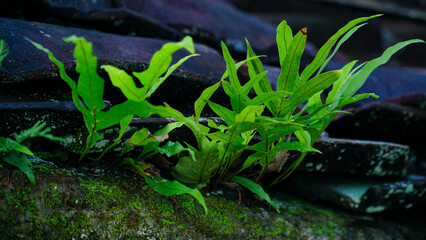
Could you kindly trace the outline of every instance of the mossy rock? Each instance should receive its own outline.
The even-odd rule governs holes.
[[[370,236],[399,238],[404,234],[402,230],[391,226],[368,224],[360,225],[354,217],[344,213],[335,212],[288,196],[284,197],[276,195],[276,201],[280,207],[280,214],[249,193],[244,193],[241,204],[227,196],[226,189],[204,193],[209,212],[206,216],[203,209],[191,196],[164,197],[158,194],[146,185],[142,177],[123,169],[90,164],[85,167],[62,169],[50,162],[33,159],[37,185],[32,185],[23,173],[6,166],[0,169],[1,186],[0,191],[0,239],[211,239],[225,238],[230,239],[281,239],[285,238],[296,239],[343,239],[362,238]]]

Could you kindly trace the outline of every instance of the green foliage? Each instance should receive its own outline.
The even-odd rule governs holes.
[[[9,47],[5,41],[4,40],[0,40],[0,67],[5,57],[8,55],[9,51]]]
[[[279,214],[279,210],[275,203],[271,200],[270,196],[262,189],[260,185],[253,181],[247,178],[236,176],[233,177],[229,179],[229,180],[237,183],[243,186],[259,196],[264,199],[274,207],[277,211]]]
[[[25,144],[25,141],[31,138],[42,137],[54,141],[62,141],[62,138],[55,137],[49,133],[51,128],[45,128],[46,124],[44,123],[37,122],[34,126],[29,129],[21,131],[20,134],[14,133],[14,141],[10,138],[0,137],[0,153],[1,161],[9,164],[18,168],[25,174],[26,174],[31,183],[35,184],[35,179],[34,174],[31,168],[32,163],[29,159],[22,154],[30,155],[34,155]]]
[[[365,21],[382,15],[374,15],[353,20],[343,27],[335,34],[321,47],[313,61],[299,75],[300,57],[303,51],[307,29],[303,29],[293,36],[290,28],[284,20],[277,28],[277,42],[281,66],[281,72],[277,82],[277,91],[273,92],[266,77],[260,81],[258,85],[254,86],[257,97],[250,101],[250,104],[265,104],[277,121],[287,121],[293,124],[288,127],[296,128],[294,124],[299,124],[299,129],[283,131],[281,136],[264,130],[258,130],[263,139],[258,148],[259,150],[266,145],[266,150],[263,155],[267,161],[260,164],[264,166],[270,160],[276,163],[272,165],[280,171],[285,162],[288,166],[272,184],[280,182],[292,173],[309,151],[315,151],[311,146],[336,115],[346,105],[370,97],[379,97],[372,93],[360,94],[353,96],[359,89],[374,69],[387,62],[394,53],[407,45],[424,41],[415,39],[400,43],[386,50],[382,56],[354,68],[356,61],[349,63],[340,70],[321,73],[342,44],[362,26]],[[248,60],[249,74],[251,78],[263,72],[263,66],[259,59]],[[284,150],[275,149],[285,141],[289,141],[292,133],[300,141]],[[286,162],[288,158],[288,150],[297,150],[301,152],[300,156],[292,162]],[[263,154],[257,151],[247,159],[243,168],[247,167]],[[322,102],[320,96],[323,90],[333,86],[325,101]],[[247,43],[248,49],[247,58],[252,58],[256,56],[248,42]],[[296,106],[305,103],[301,111],[295,115]],[[277,144],[268,146],[271,142],[278,140]],[[331,54],[329,54],[336,43],[338,43]],[[304,117],[301,113],[307,113]],[[281,160],[282,164],[276,164]]]
[[[72,98],[77,108],[82,112],[89,135],[86,142],[86,147],[81,155],[80,160],[84,158],[91,148],[100,138],[98,131],[112,126],[119,123],[121,128],[119,136],[113,145],[109,146],[106,150],[110,149],[120,141],[134,115],[144,118],[151,116],[151,114],[156,113],[161,115],[163,107],[159,106],[154,106],[149,103],[145,99],[151,95],[172,72],[188,58],[194,56],[194,54],[183,59],[169,68],[172,59],[171,55],[179,49],[184,48],[193,53],[194,49],[191,37],[187,37],[178,43],[167,43],[152,58],[148,68],[142,72],[134,72],[133,75],[140,81],[143,86],[142,88],[137,88],[132,78],[124,71],[112,66],[106,65],[101,67],[107,72],[113,84],[122,90],[123,94],[129,99],[125,102],[118,104],[107,110],[103,101],[104,81],[97,73],[97,58],[93,55],[92,44],[88,42],[83,38],[72,36],[64,39],[67,42],[71,42],[75,44],[74,56],[77,62],[76,71],[80,74],[77,83],[69,77],[65,71],[63,63],[56,59],[50,51],[39,44],[27,39],[37,48],[47,53],[51,61],[56,64],[60,71],[61,78],[70,86],[72,93]],[[106,151],[98,158],[99,160]]]
[[[290,28],[285,21],[278,26],[277,37],[281,67],[281,71],[277,81],[277,90],[273,91],[261,62],[247,41],[247,59],[239,64],[234,62],[226,46],[222,43],[223,54],[226,64],[226,71],[220,82],[205,90],[195,104],[193,116],[185,117],[177,111],[166,106],[172,117],[181,122],[192,130],[197,140],[198,148],[188,145],[190,156],[182,157],[172,171],[173,177],[186,184],[200,188],[209,183],[212,178],[216,178],[216,183],[228,180],[236,182],[262,197],[272,205],[275,205],[258,185],[247,179],[243,179],[233,176],[252,166],[260,165],[262,169],[258,176],[257,181],[267,172],[278,172],[282,174],[272,183],[274,184],[286,178],[299,164],[309,151],[320,152],[311,146],[336,115],[346,105],[370,97],[379,97],[372,93],[354,95],[363,84],[368,76],[374,69],[388,61],[391,55],[406,45],[423,41],[413,40],[400,43],[390,48],[380,57],[354,69],[355,62],[350,63],[341,69],[322,73],[327,64],[343,43],[370,19],[381,15],[374,16],[356,19],[347,24],[328,40],[311,63],[299,74],[300,63],[307,37],[307,28],[302,29],[294,37]],[[198,124],[198,118],[205,105],[205,101],[210,108],[227,123],[219,125],[209,120],[208,127]],[[209,99],[219,83],[230,98],[231,109],[209,101]],[[238,79],[237,70],[244,62],[248,62],[250,79],[243,87]],[[323,90],[332,87],[326,101],[322,102],[320,96]],[[251,140],[256,133],[263,137],[260,142],[252,143]],[[252,99],[247,95],[253,87],[257,96]],[[245,159],[240,159],[244,150],[252,153]],[[300,152],[298,158],[292,157],[290,162],[290,155],[296,155],[295,151]],[[303,108],[297,113],[295,109],[303,104]],[[264,114],[265,107],[273,116]],[[331,51],[336,43],[336,47]]]
[[[272,123],[265,121],[254,121],[260,116],[265,106],[247,105],[250,100],[248,96],[250,89],[266,75],[266,72],[261,73],[242,86],[237,75],[237,68],[243,64],[239,63],[234,63],[225,44],[222,44],[223,53],[226,63],[227,69],[221,81],[214,85],[204,90],[199,98],[194,105],[194,115],[187,117],[183,116],[180,112],[166,105],[167,110],[171,117],[182,123],[190,129],[191,129],[197,141],[197,146],[191,146],[187,144],[187,151],[191,154],[180,158],[178,163],[174,166],[171,173],[174,178],[185,184],[199,188],[206,186],[210,182],[212,178],[216,178],[216,183],[224,181],[233,175],[228,173],[230,169],[234,167],[244,150],[249,148],[249,143],[256,132],[255,129],[261,127],[265,128],[272,127]],[[226,122],[226,125],[218,125],[214,121],[209,121],[207,126],[201,125],[198,121],[200,115],[207,102],[212,110]],[[232,109],[230,109],[210,101],[208,101],[221,84],[226,93],[230,98]],[[229,78],[229,82],[225,81],[226,78]],[[249,184],[243,186],[254,186]]]
[[[98,131],[108,128],[119,123],[120,127],[120,134],[114,143],[106,148],[96,160],[100,160],[103,155],[120,141],[127,129],[134,115],[144,118],[150,117],[154,113],[164,117],[170,117],[165,114],[164,107],[151,105],[146,99],[151,96],[162,83],[183,63],[191,57],[196,56],[193,42],[190,37],[185,37],[182,41],[175,43],[167,43],[157,52],[153,56],[147,69],[142,72],[132,72],[142,85],[141,89],[137,87],[132,77],[122,70],[110,65],[101,66],[108,74],[113,85],[119,88],[128,100],[107,110],[106,106],[103,101],[104,81],[97,73],[97,59],[93,54],[92,44],[88,42],[83,38],[73,36],[63,39],[75,44],[74,56],[77,62],[76,71],[80,74],[77,82],[71,79],[65,71],[64,64],[55,58],[53,53],[39,44],[27,39],[37,48],[47,53],[50,59],[59,68],[61,77],[71,88],[73,101],[77,108],[82,112],[89,135],[86,142],[86,147],[80,156],[80,160],[84,158],[91,148],[100,138]],[[148,184],[161,194],[168,196],[186,193],[193,195],[203,206],[207,210],[201,194],[198,190],[189,188],[175,181],[171,182],[167,180],[161,185],[153,184],[151,178],[156,179],[144,171],[150,167],[139,160],[160,153],[171,156],[187,150],[179,143],[168,142],[162,146],[159,144],[168,138],[168,133],[174,129],[180,127],[183,123],[173,122],[151,135],[147,128],[136,131],[130,138],[121,153],[123,155],[136,147],[144,147],[137,159],[125,158],[122,163],[134,167],[141,175],[145,176]],[[183,47],[192,54],[180,60],[175,64],[171,66],[172,54]]]
[[[101,154],[98,159],[121,140],[134,115],[145,118],[155,114],[177,120],[152,134],[146,129],[141,129],[133,134],[121,152],[122,156],[134,148],[143,147],[137,158],[124,157],[123,163],[131,166],[144,176],[149,186],[162,195],[168,196],[188,193],[198,200],[207,213],[207,209],[202,196],[198,189],[204,187],[214,179],[216,183],[231,181],[238,183],[264,199],[279,211],[277,207],[257,182],[236,175],[251,167],[260,168],[256,181],[260,180],[268,172],[279,172],[280,176],[271,183],[274,184],[281,181],[291,174],[310,151],[318,151],[312,147],[315,141],[336,115],[346,105],[370,97],[379,97],[372,93],[354,95],[374,69],[387,62],[394,53],[410,44],[424,41],[418,40],[411,40],[397,44],[386,50],[381,57],[355,67],[356,61],[350,62],[340,70],[323,72],[328,63],[343,43],[369,20],[380,15],[354,19],[343,27],[322,46],[313,61],[301,72],[300,63],[307,39],[307,29],[303,28],[293,36],[292,30],[284,20],[278,27],[276,37],[281,69],[277,82],[277,90],[273,90],[262,64],[247,41],[247,59],[236,64],[226,46],[222,43],[223,56],[226,63],[226,71],[219,82],[205,89],[195,103],[193,115],[186,116],[166,103],[162,106],[153,106],[147,100],[174,70],[192,56],[196,56],[191,38],[187,37],[177,43],[167,43],[152,58],[148,68],[142,72],[134,72],[133,76],[139,80],[143,87],[137,87],[132,77],[124,71],[108,64],[100,67],[108,73],[111,83],[122,91],[127,100],[108,109],[103,102],[104,80],[97,74],[97,59],[92,53],[92,45],[83,38],[72,36],[64,40],[76,44],[74,55],[77,60],[76,70],[80,75],[77,82],[68,77],[61,62],[56,59],[50,51],[31,41],[36,47],[47,53],[49,57],[59,68],[61,77],[70,86],[74,103],[82,113],[89,135],[81,159],[86,155],[99,138],[99,131],[119,123],[120,133],[116,141]],[[145,172],[151,167],[141,160],[159,153],[169,156],[178,155],[179,162],[172,168],[171,175],[178,181],[170,181]],[[196,146],[185,143],[166,141],[171,131],[184,125],[190,129],[196,140]],[[199,119],[206,104],[226,123],[220,124],[210,120],[207,126],[200,124]],[[220,85],[229,98],[231,108],[209,101]],[[238,78],[237,71],[246,62],[248,66],[250,80],[242,86]],[[171,66],[172,54],[182,48],[192,53]],[[332,88],[325,100],[321,100],[321,94],[327,88]],[[252,140],[257,133],[262,139],[256,142]],[[257,94],[253,98],[249,93],[253,90]]]
[[[166,179],[160,177],[156,177],[150,178],[146,176],[145,175],[145,179],[148,185],[161,195],[168,196],[178,195],[185,194],[189,194],[195,198],[203,207],[207,215],[208,211],[206,204],[202,195],[198,189],[194,189],[190,188],[183,184],[175,180],[174,181],[170,181]]]

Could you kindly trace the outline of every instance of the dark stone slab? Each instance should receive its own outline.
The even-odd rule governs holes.
[[[246,50],[245,37],[250,41],[255,50],[264,51],[275,46],[275,26],[244,13],[221,1],[198,0],[166,1],[146,0],[148,1],[127,0],[117,1],[109,0],[87,1],[60,1],[44,0],[43,2],[50,13],[58,18],[68,20],[108,31],[119,31],[144,36],[152,36],[170,39],[172,34],[179,35],[190,34],[200,41],[220,49],[219,41],[223,40],[234,52],[244,56]]]
[[[411,175],[406,179],[398,181],[393,181],[366,179],[360,179],[326,176],[302,174],[298,173],[289,178],[286,186],[292,191],[312,200],[320,200],[327,201],[350,210],[369,213],[381,212],[386,210],[395,209],[408,209],[419,206],[424,206],[426,202],[426,176]]]
[[[331,136],[338,137],[387,141],[406,144],[416,147],[424,146],[424,136],[426,132],[425,126],[426,118],[426,111],[413,107],[398,105],[390,101],[386,102],[378,102],[365,105],[358,108],[346,109],[353,114],[346,114],[338,115],[334,121],[330,125],[327,129]]]
[[[46,122],[46,127],[51,127],[51,132],[54,136],[63,137],[66,141],[59,143],[65,150],[76,153],[81,153],[85,146],[85,142],[88,134],[81,114],[75,106],[73,102],[0,102],[0,136],[10,136],[14,133],[30,128],[38,121]],[[173,119],[168,119],[152,117],[147,119],[139,118],[135,118],[130,125],[120,144],[118,144],[115,150],[120,151],[124,143],[134,132],[143,128],[147,128],[152,133],[168,124],[174,121]],[[91,150],[91,152],[101,152],[109,145],[113,143],[119,134],[120,129],[118,125],[99,131],[100,135],[100,139]],[[191,131],[184,126],[174,130],[170,137],[170,141],[179,141],[195,145],[195,139]],[[218,123],[223,123],[223,120],[216,118],[200,118],[200,123],[207,125],[207,121],[210,119]]]
[[[71,76],[75,78],[75,61],[72,55],[74,44],[66,43],[61,39],[71,35],[82,36],[93,43],[94,55],[98,57],[98,66],[105,64],[112,64],[129,72],[136,71],[141,71],[146,68],[149,61],[154,53],[159,50],[166,41],[154,39],[127,37],[73,28],[69,28],[39,23],[5,19],[0,19],[0,39],[4,39],[10,45],[10,54],[5,58],[0,70],[0,84],[6,86],[5,84],[17,84],[25,82],[25,85],[16,85],[20,88],[12,87],[11,91],[19,92],[27,90],[26,84],[34,84],[34,88],[30,88],[30,92],[39,89],[41,95],[44,89],[55,89],[59,86],[67,85],[59,78],[57,67],[48,59],[47,54],[37,49],[23,38],[27,37],[43,45],[54,53],[56,57],[64,63]],[[225,69],[224,62],[220,54],[210,48],[197,44],[196,50],[201,56],[192,58],[181,66],[160,88],[153,98],[160,102],[193,102],[205,88],[215,83],[222,75]],[[107,99],[113,102],[115,97],[122,97],[121,91],[114,91],[114,87],[107,81],[106,87],[112,91],[112,99]],[[181,50],[174,55],[174,61],[188,55],[187,51]]]
[[[140,13],[128,7],[126,1],[107,0],[87,1],[76,1],[64,0],[60,1],[42,0],[44,10],[51,16],[56,18],[47,18],[46,20],[53,23],[57,23],[65,25],[79,25],[85,28],[93,28],[107,32],[138,36],[159,38],[173,40],[181,39],[184,35],[179,31],[162,23],[151,17]]]
[[[426,110],[426,93],[424,92],[416,92],[414,93],[408,94],[393,98],[385,100],[383,101],[386,102],[391,103],[403,106],[415,108],[421,110]]]
[[[324,138],[320,138],[315,142],[314,147],[322,152],[322,154],[316,153],[309,153],[302,162],[299,170],[311,172],[323,172],[329,174],[333,174],[367,176],[394,177],[403,176],[407,173],[407,169],[409,165],[410,151],[409,147],[405,145],[396,144],[385,142],[355,140]]]

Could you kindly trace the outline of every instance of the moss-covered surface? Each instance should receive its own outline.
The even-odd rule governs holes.
[[[61,169],[52,164],[40,162],[34,166],[38,185],[31,185],[25,175],[15,170],[6,168],[0,169],[1,178],[0,199],[0,239],[216,239],[220,238],[233,239],[327,239],[331,238],[335,239],[362,238],[376,234],[399,236],[400,232],[390,227],[374,228],[367,226],[357,226],[354,218],[344,213],[339,213],[290,197],[275,196],[281,210],[280,214],[252,197],[242,204],[217,194],[206,194],[205,199],[210,212],[206,216],[203,209],[191,196],[165,197],[158,194],[148,187],[140,177],[124,171],[104,171],[97,168],[90,173]]]

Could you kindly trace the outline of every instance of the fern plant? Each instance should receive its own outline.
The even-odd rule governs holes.
[[[14,140],[10,138],[0,137],[0,161],[18,168],[25,174],[26,174],[31,183],[35,184],[36,183],[34,174],[31,168],[32,164],[31,162],[25,155],[33,156],[34,155],[25,143],[28,139],[40,137],[48,139],[52,141],[63,141],[63,139],[54,136],[49,133],[51,128],[45,128],[46,123],[37,122],[34,126],[29,129],[21,131],[20,133],[14,133]],[[0,167],[2,167],[1,163]]]
[[[256,181],[260,180],[265,173],[273,171],[280,172],[280,176],[271,184],[276,184],[290,175],[309,151],[318,151],[311,146],[321,133],[345,105],[370,97],[378,97],[372,93],[354,95],[374,69],[387,62],[394,53],[407,45],[424,41],[415,39],[400,43],[386,50],[382,56],[355,67],[356,61],[349,63],[340,70],[321,73],[332,57],[343,43],[368,20],[381,15],[355,19],[342,28],[321,47],[313,61],[300,73],[300,63],[307,37],[307,28],[302,29],[295,36],[284,20],[277,28],[277,42],[281,66],[281,70],[277,83],[277,90],[273,90],[260,60],[247,41],[247,59],[238,63],[234,62],[225,44],[221,43],[227,70],[219,82],[205,89],[194,104],[194,115],[186,116],[166,103],[162,106],[153,106],[146,100],[180,64],[195,55],[192,40],[188,37],[177,43],[167,43],[153,57],[146,71],[132,74],[142,83],[142,88],[138,88],[131,77],[126,72],[115,67],[106,65],[101,67],[107,72],[114,86],[119,87],[128,100],[107,110],[103,101],[104,80],[96,73],[97,59],[92,54],[92,46],[83,39],[74,36],[64,39],[77,45],[73,54],[77,60],[76,70],[80,75],[77,83],[66,74],[63,63],[59,62],[50,51],[31,41],[38,48],[46,52],[51,60],[59,67],[61,76],[71,86],[73,102],[82,113],[89,133],[80,161],[99,138],[98,131],[116,124],[120,124],[120,133],[116,141],[104,151],[98,159],[121,140],[133,116],[148,117],[154,113],[164,117],[170,117],[177,120],[152,134],[145,128],[134,133],[121,152],[123,163],[133,166],[145,179],[148,185],[161,194],[168,196],[188,193],[198,200],[207,213],[207,208],[199,189],[213,182],[217,183],[232,181],[241,185],[263,198],[278,210],[274,203],[258,183],[248,178],[236,176],[249,167],[255,165],[260,165],[261,169]],[[180,155],[178,163],[172,168],[171,174],[177,180],[171,181],[157,176],[153,176],[145,171],[151,166],[144,163],[143,159],[159,153],[171,156],[183,152],[187,155]],[[165,141],[172,130],[185,125],[191,130],[196,140],[196,146],[184,143]],[[225,121],[225,125],[209,121],[207,126],[200,124],[199,119],[206,104]],[[211,97],[221,85],[230,100],[231,109],[210,101]],[[191,54],[170,67],[171,55],[180,48],[186,48]],[[250,80],[242,86],[237,75],[237,69],[247,62]],[[144,147],[137,158],[123,157],[126,153],[136,147]],[[321,101],[320,94],[328,87],[332,88],[325,101]],[[262,137],[261,141],[254,144],[252,140],[256,133]],[[250,98],[248,93],[253,89],[257,96]],[[303,103],[303,109],[296,114],[296,108]],[[250,154],[247,158],[241,159],[245,150]],[[299,152],[295,161],[291,155]],[[265,114],[266,108],[272,116]],[[330,53],[335,44],[334,52]]]
[[[74,56],[77,62],[76,71],[80,75],[77,82],[70,78],[66,72],[63,63],[56,59],[51,51],[31,40],[27,39],[37,48],[47,53],[49,58],[59,69],[61,78],[68,84],[71,89],[73,102],[82,114],[89,134],[86,141],[86,145],[80,156],[80,161],[88,154],[90,149],[100,138],[98,131],[108,128],[116,124],[120,124],[120,132],[115,142],[106,148],[98,158],[91,160],[99,160],[109,150],[118,144],[124,135],[134,115],[143,118],[149,117],[154,113],[167,118],[165,107],[152,105],[146,99],[151,96],[162,83],[183,63],[191,57],[196,56],[193,42],[191,37],[185,37],[181,42],[164,44],[161,49],[154,54],[147,69],[142,72],[134,72],[133,74],[142,84],[141,88],[137,87],[132,78],[125,71],[109,65],[101,66],[108,74],[113,85],[119,88],[128,100],[114,106],[107,111],[103,101],[104,81],[97,72],[97,58],[93,55],[92,44],[80,37],[70,36],[63,40],[67,42],[71,42],[75,44]],[[164,153],[170,156],[180,152],[178,143],[171,146],[170,142],[164,146],[159,146],[167,134],[180,124],[172,123],[152,134],[146,129],[142,129],[134,133],[127,143],[122,152],[123,155],[134,147],[143,146],[143,150],[138,159],[124,158],[122,163],[135,167],[150,186],[159,193],[165,195],[176,195],[187,193],[195,197],[204,208],[207,214],[207,208],[200,192],[196,189],[192,189],[176,181],[171,181],[153,176],[144,171],[150,167],[139,160],[142,158],[158,153]],[[172,54],[183,47],[192,54],[181,59],[171,67]]]
[[[285,20],[278,26],[276,38],[281,66],[281,71],[277,83],[277,90],[274,92],[266,76],[259,81],[254,87],[257,97],[252,100],[251,104],[264,104],[276,119],[288,120],[308,127],[294,132],[294,134],[299,141],[311,147],[315,141],[345,105],[371,97],[379,97],[372,93],[354,95],[364,83],[374,69],[387,62],[394,53],[410,44],[417,43],[424,43],[424,41],[416,39],[399,43],[387,49],[380,57],[355,67],[356,61],[352,61],[339,70],[322,73],[322,71],[339,48],[353,33],[363,26],[363,22],[382,15],[375,15],[368,17],[363,17],[351,21],[330,38],[319,50],[313,61],[300,73],[299,67],[307,36],[307,28],[302,29],[295,36]],[[255,54],[247,41],[248,52],[247,57],[252,59],[248,63],[250,77],[254,77],[264,71],[260,59],[254,58]],[[283,180],[293,172],[309,151],[308,149],[299,149],[301,155],[294,161],[288,164],[288,166],[272,184],[275,184]],[[273,151],[270,160],[275,155],[275,161],[287,161],[287,150],[275,152],[273,143],[266,152]],[[333,86],[325,101],[322,102],[320,96],[323,90]],[[267,143],[271,144],[269,132],[259,132]],[[296,106],[305,103],[301,111],[295,115]],[[259,153],[255,153],[246,160],[253,162],[253,157],[258,158]],[[282,143],[285,139],[285,134],[277,140]],[[331,54],[330,53],[335,44],[336,46]],[[306,115],[302,116],[306,111]]]
[[[189,128],[193,133],[197,142],[196,146],[187,145],[188,156],[181,157],[178,162],[172,169],[172,176],[176,179],[183,183],[193,187],[202,188],[211,182],[212,179],[216,179],[215,183],[221,183],[227,181],[234,181],[246,187],[256,194],[268,201],[278,211],[277,207],[266,192],[256,183],[248,178],[238,177],[234,177],[228,174],[230,168],[234,166],[240,158],[243,151],[249,147],[249,143],[255,133],[255,129],[270,124],[267,122],[255,122],[255,119],[260,116],[264,108],[263,106],[248,106],[247,104],[249,91],[258,80],[265,76],[266,72],[260,74],[252,79],[243,86],[241,86],[237,76],[237,68],[248,60],[235,64],[226,46],[222,43],[224,57],[227,64],[227,70],[220,81],[209,88],[205,89],[194,105],[194,114],[188,117],[167,105],[166,108],[169,115]],[[213,121],[209,119],[208,126],[200,125],[199,118],[204,108],[208,104],[212,110],[226,122],[226,125],[218,125]],[[209,101],[210,98],[221,84],[230,98],[232,110],[218,104]],[[229,77],[230,83],[224,80]]]
[[[125,102],[118,104],[107,110],[103,100],[104,86],[104,80],[97,74],[97,58],[93,56],[92,45],[83,38],[72,36],[64,39],[67,42],[71,42],[75,44],[74,56],[77,62],[76,71],[80,74],[77,83],[69,77],[64,68],[64,64],[55,58],[52,52],[45,48],[41,45],[28,39],[34,46],[48,54],[50,60],[59,68],[61,78],[71,87],[73,102],[82,114],[89,133],[86,142],[86,146],[80,157],[80,161],[87,155],[90,149],[100,138],[98,131],[120,123],[120,134],[114,143],[106,149],[101,156],[119,142],[126,131],[134,115],[137,115],[142,118],[146,118],[150,116],[154,113],[161,115],[164,107],[151,105],[146,99],[154,93],[155,91],[174,70],[190,57],[195,56],[195,54],[190,55],[182,59],[169,68],[172,59],[171,55],[182,47],[194,54],[194,46],[191,38],[187,37],[178,43],[166,43],[163,48],[154,55],[149,65],[148,69],[142,72],[134,72],[133,75],[140,81],[143,86],[142,88],[138,88],[131,77],[124,71],[113,66],[107,65],[101,66],[108,74],[113,84],[122,90],[123,94],[129,99]]]
[[[271,184],[276,184],[290,175],[309,151],[318,151],[311,146],[336,115],[346,105],[370,97],[379,97],[372,93],[354,95],[374,69],[387,62],[394,53],[410,44],[424,41],[416,39],[400,43],[386,50],[381,57],[354,68],[356,61],[351,62],[341,69],[322,73],[322,71],[341,45],[368,20],[381,15],[355,19],[347,24],[328,40],[311,63],[299,74],[300,63],[307,37],[307,28],[302,29],[294,37],[289,27],[284,20],[277,28],[277,42],[281,65],[281,72],[277,82],[277,90],[273,91],[259,58],[254,53],[247,40],[247,60],[235,64],[225,45],[221,43],[227,69],[220,82],[205,90],[194,105],[194,115],[185,117],[177,111],[166,106],[171,116],[191,129],[197,140],[197,147],[188,145],[190,155],[180,159],[171,174],[178,180],[186,184],[200,188],[209,183],[211,179],[216,178],[216,183],[224,181],[234,181],[256,193],[275,206],[267,194],[261,189],[260,185],[249,179],[234,175],[257,163],[263,168],[258,175],[257,182],[266,172],[275,171],[282,173]],[[225,125],[219,125],[209,120],[208,127],[198,124],[198,118],[206,102],[210,108],[225,121]],[[229,96],[232,110],[208,100],[221,83],[225,93]],[[248,61],[250,80],[242,87],[237,76],[237,68]],[[321,102],[320,94],[329,87],[333,87],[325,102]],[[252,137],[257,133],[263,138],[260,142],[250,145]],[[239,165],[242,151],[253,152]],[[294,150],[300,152],[296,160],[290,161],[290,154],[295,154]],[[257,95],[254,99],[249,98],[248,93],[253,88]],[[303,109],[296,114],[295,109],[303,103]],[[263,114],[266,107],[273,117]],[[229,170],[233,168],[240,168],[237,172]],[[329,54],[336,43],[335,51]]]

